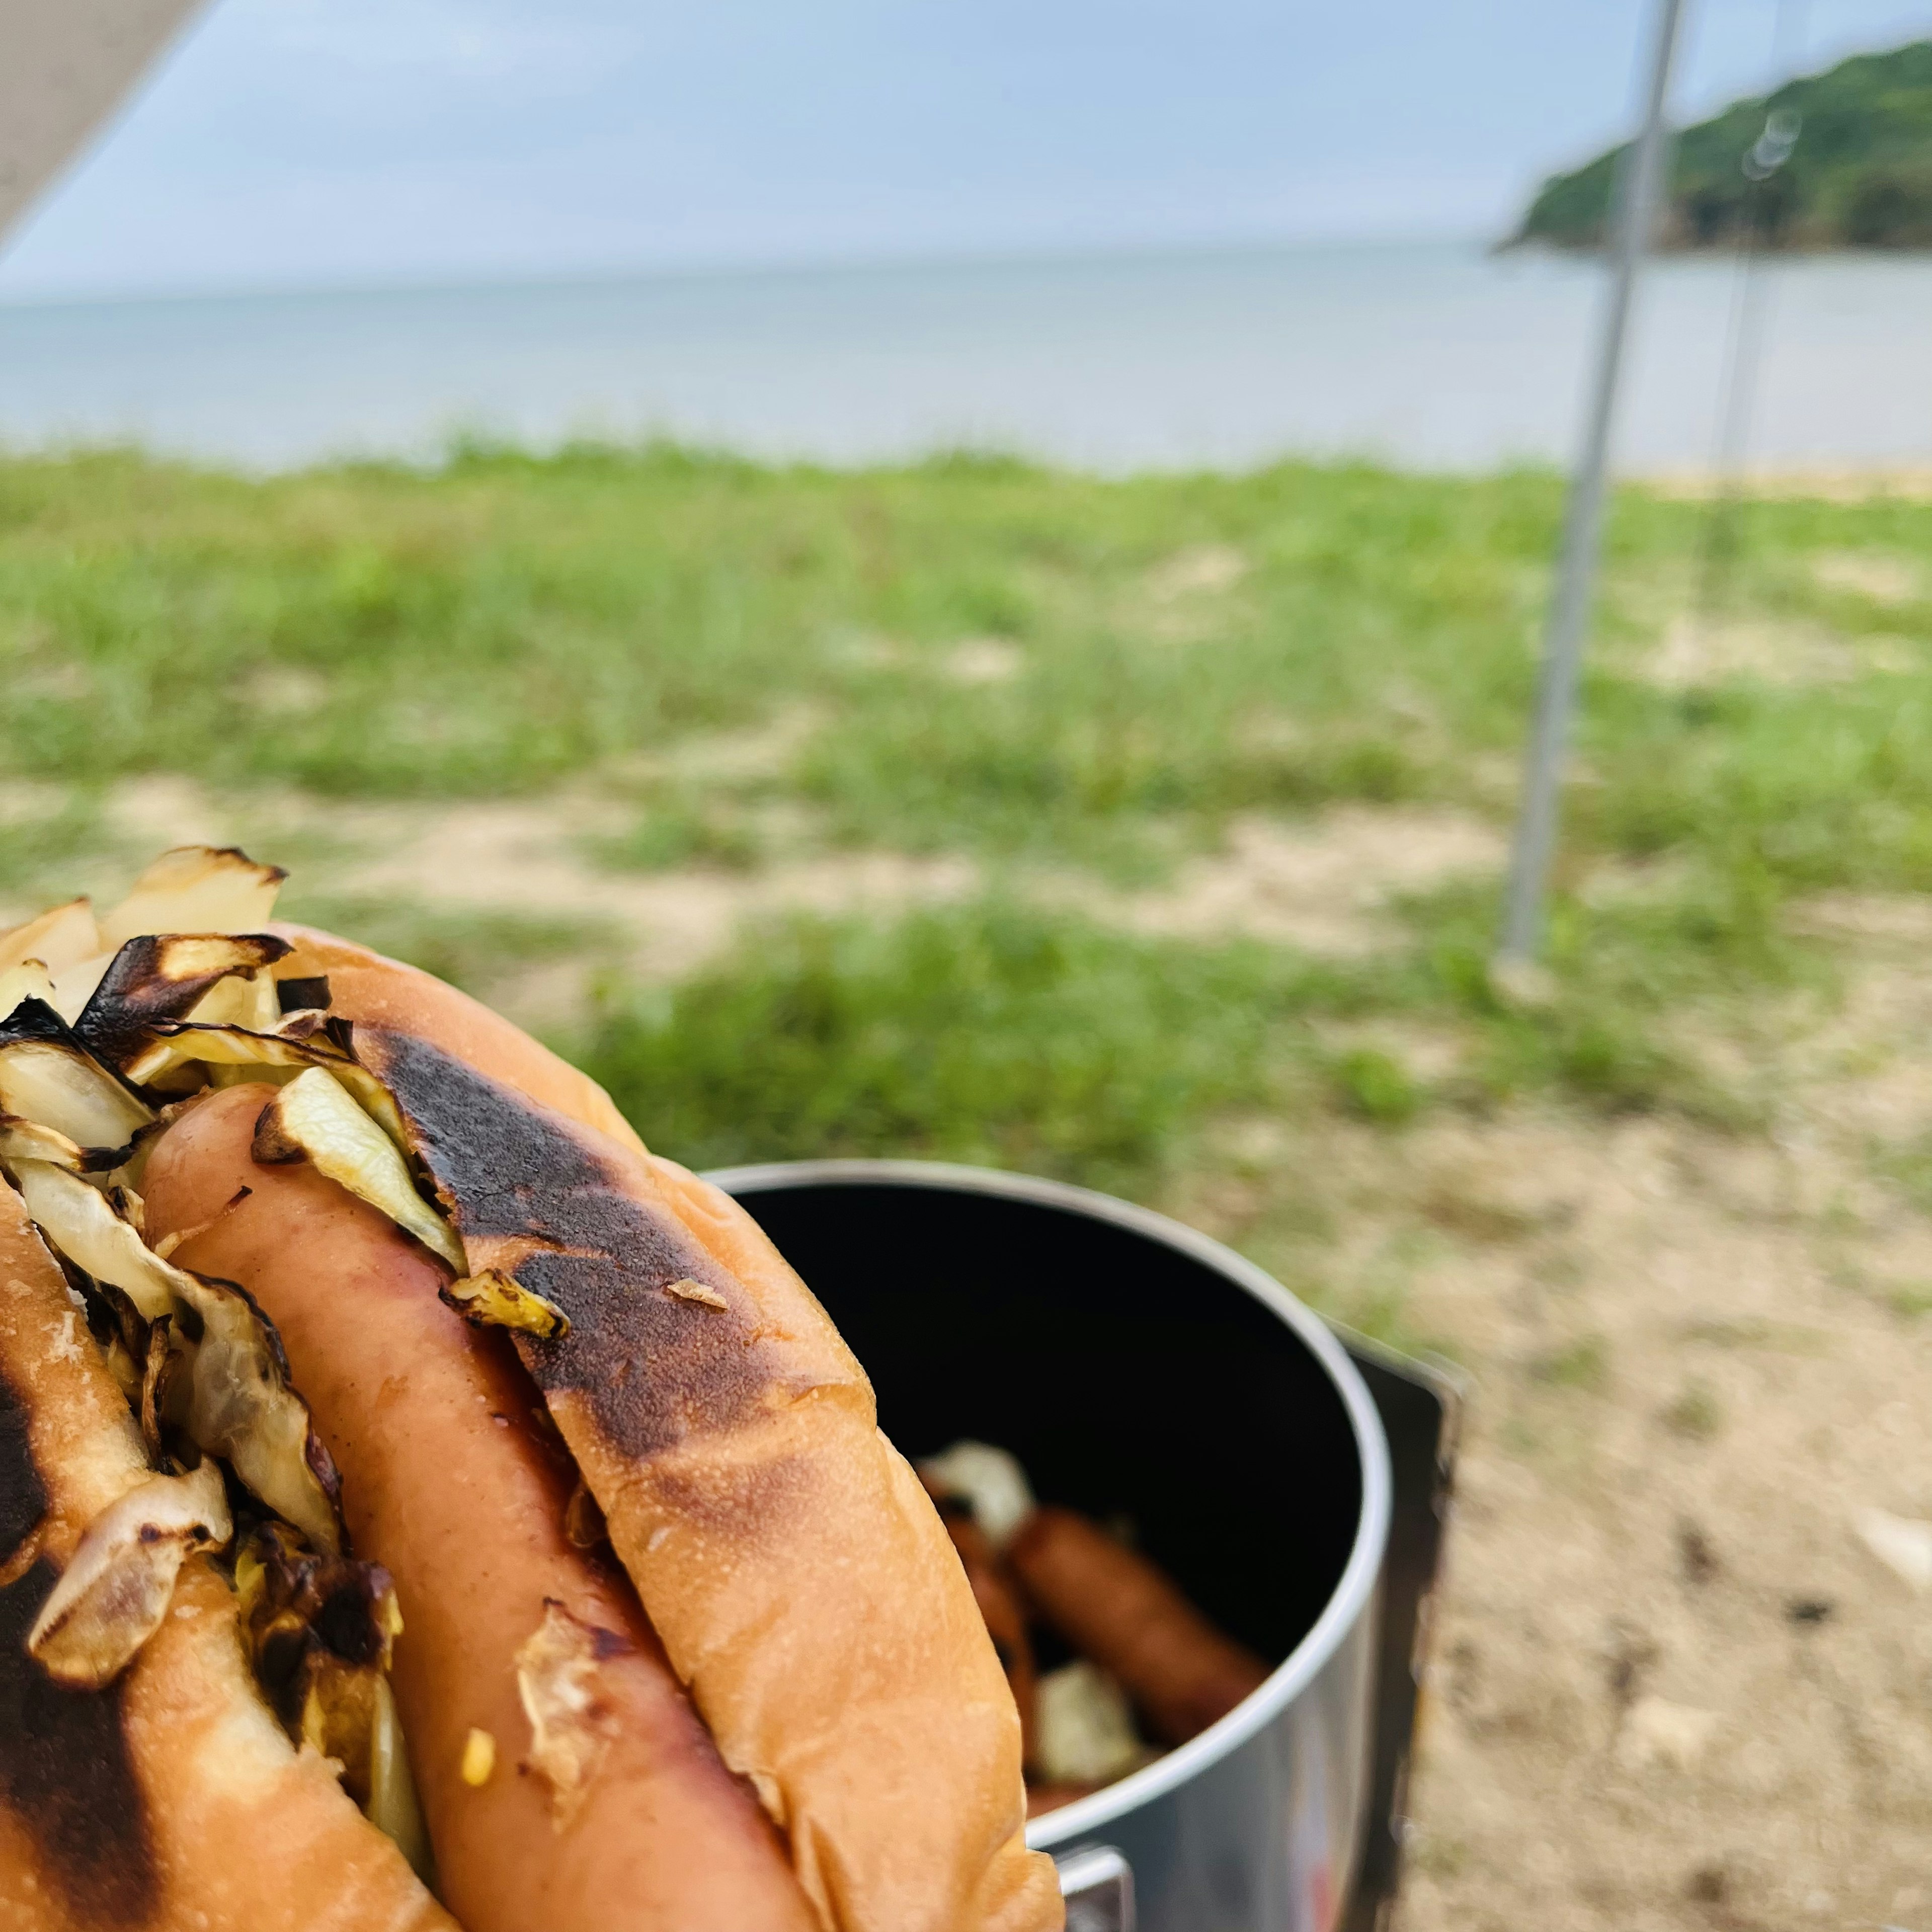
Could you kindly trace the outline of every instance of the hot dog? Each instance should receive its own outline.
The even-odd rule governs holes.
[[[327,976],[332,1016],[352,1022],[357,1062],[394,1100],[405,1133],[462,1238],[469,1264],[553,1305],[570,1324],[560,1340],[519,1333],[516,1346],[608,1522],[612,1543],[731,1770],[749,1779],[788,1841],[795,1870],[825,1925],[841,1932],[1035,1932],[1064,1916],[1051,1861],[1024,1850],[1021,1732],[1012,1696],[939,1517],[911,1470],[878,1431],[871,1385],[818,1303],[744,1210],[712,1186],[608,1128],[610,1102],[588,1082],[459,993],[344,940],[278,926],[292,948],[275,974]]]
[[[378,1212],[306,1164],[264,1166],[251,1157],[257,1124],[276,1089],[244,1083],[194,1102],[155,1147],[144,1180],[150,1239],[201,1228],[172,1252],[178,1264],[240,1282],[278,1327],[294,1373],[342,1476],[344,1513],[354,1544],[393,1576],[404,1620],[393,1673],[446,1900],[470,1932],[622,1932],[674,1926],[682,1932],[809,1932],[814,1921],[767,1820],[722,1766],[620,1570],[570,1543],[565,1527],[576,1474],[531,1415],[538,1398],[502,1334],[474,1329],[437,1298],[448,1270]],[[593,1702],[592,1715],[551,1712],[539,1737],[526,1708],[532,1644],[560,1650],[564,1688]]]
[[[400,1758],[380,1719],[392,1666],[450,1895],[472,1926],[806,1927],[830,1932],[1048,1932],[1063,1917],[1051,1862],[1024,1850],[1018,1716],[958,1559],[918,1480],[878,1431],[870,1385],[814,1300],[735,1204],[644,1147],[598,1088],[504,1022],[428,976],[326,935],[267,925],[278,874],[236,852],[166,854],[105,922],[80,905],[0,940],[2,1003],[0,1126],[0,1164],[74,1272],[97,1345],[140,1420],[178,1535],[207,1540],[216,1470],[248,1523],[234,1576],[254,1659],[290,1730],[330,1748],[341,1737],[371,1794]],[[364,1617],[344,1649],[322,1616],[338,1588]],[[406,1809],[371,1795],[371,1813],[406,1836]],[[606,1526],[612,1558],[589,1554],[595,1518]],[[318,1712],[316,1685],[354,1692]]]

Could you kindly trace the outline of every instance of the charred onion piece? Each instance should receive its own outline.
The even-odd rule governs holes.
[[[997,1553],[1002,1552],[1036,1507],[1027,1473],[1015,1456],[1003,1448],[970,1439],[962,1439],[940,1454],[920,1460],[917,1470],[926,1487],[936,1498],[952,1498],[963,1505]]]
[[[260,1682],[290,1737],[341,1764],[344,1784],[372,1820],[394,1838],[420,1874],[428,1872],[430,1852],[386,1675],[394,1640],[403,1627],[392,1582],[380,1565],[314,1553],[280,1523],[256,1529],[238,1554],[235,1576],[244,1627]]]
[[[187,1283],[181,1298],[202,1326],[186,1374],[184,1426],[199,1447],[228,1460],[238,1477],[262,1501],[296,1526],[320,1548],[332,1551],[340,1546],[334,1467],[313,1428],[307,1406],[292,1387],[278,1333],[238,1286],[181,1271]]]
[[[470,1277],[456,1280],[440,1291],[442,1299],[472,1324],[521,1331],[544,1340],[558,1340],[570,1331],[568,1317],[554,1304],[501,1270],[489,1270]]]
[[[10,1165],[29,1214],[56,1250],[98,1281],[122,1290],[147,1322],[180,1311],[175,1329],[188,1359],[174,1374],[166,1419],[183,1429],[202,1451],[227,1458],[244,1484],[320,1548],[332,1551],[340,1546],[332,1464],[311,1427],[307,1407],[290,1385],[286,1360],[278,1334],[241,1288],[186,1271],[154,1253],[103,1195],[71,1173],[43,1162],[22,1160]],[[146,1342],[134,1359],[146,1361]]]
[[[333,1004],[328,980],[326,974],[280,978],[274,984],[279,1011],[285,1015],[307,1011],[326,1011]]]
[[[131,938],[151,934],[258,933],[272,916],[275,898],[286,873],[282,868],[256,864],[238,849],[186,845],[165,852],[140,874],[126,899],[99,922],[103,948],[117,950]]]
[[[160,1022],[154,1042],[124,1069],[126,1077],[137,1085],[166,1081],[186,1070],[206,1068],[218,1084],[241,1078],[286,1084],[304,1067],[320,1066],[329,1071],[399,1148],[410,1144],[404,1124],[387,1088],[356,1059],[350,1044],[352,1033],[347,1024],[306,1010],[290,1016],[273,1032],[190,1021]]]
[[[164,1315],[150,1324],[140,1394],[139,1417],[143,1440],[151,1457],[159,1459],[164,1448],[162,1424],[174,1380],[184,1357],[172,1344],[173,1316]]]
[[[434,1889],[436,1882],[433,1850],[410,1768],[400,1715],[387,1676],[376,1678],[373,1727],[370,1745],[370,1796],[363,1808],[370,1821],[394,1841],[418,1876]]]
[[[118,1166],[141,1129],[153,1122],[154,1113],[92,1055],[48,1004],[34,997],[21,1002],[0,1024],[0,1110],[54,1130],[88,1152],[88,1166]]]
[[[728,1310],[730,1305],[725,1296],[716,1288],[689,1277],[682,1277],[666,1283],[665,1292],[675,1298],[722,1311]]]
[[[274,982],[266,970],[225,979],[212,986],[185,1017],[200,1024],[235,1025],[254,1031],[273,1032],[284,1018],[278,999]]]
[[[608,1702],[599,1694],[598,1669],[608,1657],[627,1652],[631,1646],[618,1634],[584,1623],[554,1599],[545,1599],[544,1620],[517,1654],[518,1694],[533,1733],[529,1765],[550,1784],[554,1822],[560,1830],[568,1823],[607,1750],[614,1720]]]
[[[374,1722],[373,1680],[388,1668],[393,1640],[402,1627],[392,1580],[380,1565],[314,1552],[281,1524],[269,1524],[254,1532],[237,1559],[236,1586],[260,1678],[286,1729],[344,1765],[345,1783],[361,1803],[370,1790],[370,1744]]]
[[[212,1462],[182,1477],[157,1476],[142,1483],[101,1513],[88,1527],[28,1634],[28,1649],[56,1682],[71,1690],[98,1690],[112,1682],[158,1628],[166,1615],[181,1564],[192,1551],[222,1546],[232,1530],[220,1474]]]
[[[53,908],[0,937],[0,973],[32,960],[38,962],[55,975],[103,952],[104,946],[89,901],[84,897]]]
[[[44,964],[35,958],[0,970],[0,1020],[11,1016],[25,1000],[36,999],[51,1006],[56,994],[52,981]]]
[[[0,1113],[0,1165],[25,1160],[38,1160],[78,1172],[86,1165],[86,1150],[64,1135],[33,1120]]]
[[[1034,1751],[1035,1768],[1047,1784],[1104,1784],[1126,1774],[1154,1755],[1137,1736],[1128,1700],[1118,1682],[1097,1665],[1082,1658],[1039,1677]]]
[[[182,1272],[148,1250],[137,1232],[98,1190],[66,1169],[41,1160],[21,1159],[8,1163],[31,1216],[56,1249],[86,1273],[122,1291],[148,1322],[173,1311]]]
[[[287,942],[262,933],[245,936],[178,932],[132,938],[122,945],[74,1024],[76,1034],[98,1058],[118,1067],[147,1044],[154,1022],[186,1017],[221,982],[261,971],[288,953]],[[244,998],[234,1017],[253,1018],[260,1002],[252,985],[230,988]]]
[[[584,1551],[597,1549],[608,1541],[608,1526],[601,1506],[580,1478],[566,1505],[563,1523],[565,1536],[573,1548]]]
[[[252,1153],[257,1161],[270,1165],[308,1159],[321,1173],[380,1210],[462,1275],[466,1267],[462,1246],[441,1216],[418,1194],[404,1158],[394,1142],[326,1069],[314,1066],[296,1075],[265,1108],[256,1130]]]

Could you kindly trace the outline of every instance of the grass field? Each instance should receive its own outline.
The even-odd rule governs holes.
[[[476,448],[431,473],[360,466],[254,481],[110,453],[0,462],[0,899],[22,912],[183,837],[233,837],[292,869],[290,910],[343,923],[506,1004],[599,1075],[660,1149],[700,1164],[820,1152],[932,1154],[1054,1172],[1164,1204],[1247,1248],[1319,1305],[1374,1333],[1454,1354],[1480,1378],[1470,1486],[1536,1484],[1535,1504],[1466,1532],[1498,1574],[1603,1514],[1582,1602],[1682,1588],[1671,1522],[1736,1521],[1757,1558],[1795,1564],[1844,1512],[1778,1460],[1793,1400],[1778,1335],[1851,1334],[1826,1378],[1844,1415],[1925,1406],[1932,1252],[1932,1070],[1923,1066],[1932,863],[1932,506],[1897,500],[1750,502],[1719,608],[1687,618],[1708,511],[1632,489],[1618,497],[1570,788],[1544,999],[1499,998],[1486,969],[1561,487],[1546,475],[1428,479],[1348,466],[1106,482],[978,457],[856,473],[767,468],[672,450],[572,449],[548,459]],[[1529,1767],[1507,1824],[1445,1790],[1418,1848],[1419,1923],[1496,1924],[1670,1924],[1686,1898],[1771,1915],[1818,1894],[1895,1914],[1890,1813],[1852,1805],[1846,1842],[1877,1875],[1860,1892],[1830,1877],[1838,1852],[1676,1852],[1654,1918],[1630,1846],[1702,1827],[1664,1793],[1600,1848],[1603,1897],[1510,1858],[1522,1810],[1591,1790],[1580,1736],[1622,1752],[1632,1670],[1532,1695],[1540,1584],[1451,1625],[1494,1664],[1453,1736],[1480,1754],[1484,1706]],[[1896,1514],[1932,1515],[1901,1443],[1868,1442],[1829,1470]],[[1816,1810],[1796,1768],[1788,1792],[1736,1796],[1740,1817]],[[1605,1470],[1650,1472],[1651,1500],[1604,1501]],[[1694,1704],[1697,1646],[1644,1640],[1680,1662]]]
[[[1247,825],[1315,824],[1338,807],[1392,813],[1390,839],[1432,813],[1505,835],[1559,487],[1534,473],[1468,482],[1293,464],[1250,476],[1099,482],[967,456],[897,471],[778,470],[676,451],[590,448],[545,460],[478,448],[434,472],[350,466],[261,482],[109,454],[0,465],[0,760],[11,777],[0,889],[22,902],[152,845],[137,802],[159,773],[187,778],[296,871],[292,898],[488,992],[547,958],[595,962],[595,990],[559,1028],[669,1150],[705,1162],[824,1150],[927,1152],[1030,1166],[1148,1196],[1172,1189],[1215,1120],[1243,1108],[1402,1125],[1433,1109],[1482,1110],[1533,1092],[1610,1112],[1670,1108],[1727,1127],[1762,1124],[1769,1100],[1712,1040],[1748,1035],[1766,1006],[1834,985],[1832,950],[1792,930],[1791,906],[1829,892],[1912,892],[1932,884],[1932,506],[1754,503],[1718,619],[1678,631],[1709,513],[1627,491],[1612,520],[1604,617],[1585,695],[1550,952],[1554,997],[1529,1007],[1498,1000],[1488,980],[1495,868],[1408,868],[1388,891],[1378,944],[1296,946],[1208,919],[1179,938],[1106,911],[1152,898]],[[360,808],[561,799],[574,857],[609,876],[782,870],[844,850],[953,855],[971,862],[972,890],[952,903],[845,918],[770,919],[676,985],[630,983],[622,933],[585,903],[546,915],[509,887],[452,907],[352,889],[397,823]],[[1406,1057],[1388,1042],[1420,1029],[1437,1050]]]
[[[1589,1106],[1747,1119],[1760,1100],[1684,1048],[1687,1018],[1831,978],[1829,957],[1789,932],[1788,905],[1827,890],[1917,891],[1932,875],[1932,507],[1754,504],[1724,614],[1686,650],[1658,639],[1694,568],[1706,512],[1627,493],[1614,518],[1603,632],[1587,687],[1552,949],[1557,997],[1528,1012],[1498,1004],[1487,986],[1493,878],[1411,879],[1394,908],[1404,940],[1335,961],[1201,934],[1180,946],[1096,917],[1096,892],[1151,891],[1256,818],[1305,821],[1337,805],[1447,812],[1505,829],[1559,490],[1544,476],[1456,482],[1292,465],[1249,476],[1101,482],[965,457],[891,472],[775,470],[671,451],[582,450],[547,460],[477,449],[434,473],[352,467],[258,483],[110,454],[0,466],[0,759],[16,782],[0,891],[56,890],[75,861],[144,843],[111,800],[130,780],[182,773],[241,813],[272,793],[277,850],[312,878],[358,856],[344,804],[598,796],[576,848],[610,873],[780,868],[842,849],[964,855],[975,865],[974,902],[889,927],[760,936],[672,997],[628,992],[621,950],[596,920],[360,905],[403,949],[472,982],[499,978],[506,961],[602,948],[610,966],[587,1052],[682,1150],[708,1156],[892,1146],[1022,1160],[1146,1192],[1216,1109],[1282,1100],[1393,1119],[1549,1088]],[[1324,1055],[1322,1034],[1381,1018],[1449,1028],[1466,1042],[1454,1078],[1415,1080],[1358,1048]],[[765,732],[748,759],[681,769],[676,749],[709,734]]]

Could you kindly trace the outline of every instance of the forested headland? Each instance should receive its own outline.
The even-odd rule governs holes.
[[[1851,58],[1822,74],[1795,79],[1768,94],[1742,99],[1676,136],[1669,196],[1657,236],[1658,247],[1684,251],[1730,245],[1750,233],[1768,248],[1804,250],[1850,248],[1932,249],[1932,40]],[[1601,246],[1610,220],[1617,170],[1627,148],[1620,146],[1541,184],[1510,242],[1585,249]]]

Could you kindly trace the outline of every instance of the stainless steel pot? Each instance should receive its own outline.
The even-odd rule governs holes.
[[[1327,1327],[1260,1268],[1228,1249],[1162,1216],[1084,1190],[1005,1173],[920,1162],[822,1161],[735,1168],[710,1177],[742,1201],[823,1300],[873,1378],[886,1431],[914,1456],[970,1435],[1014,1450],[1046,1498],[1131,1524],[1139,1544],[1213,1619],[1278,1665],[1261,1689],[1207,1732],[1111,1786],[1033,1822],[1028,1838],[1059,1862],[1072,1932],[1329,1932],[1340,1924],[1370,1828],[1380,1586],[1392,1510],[1389,1446],[1364,1378]]]

